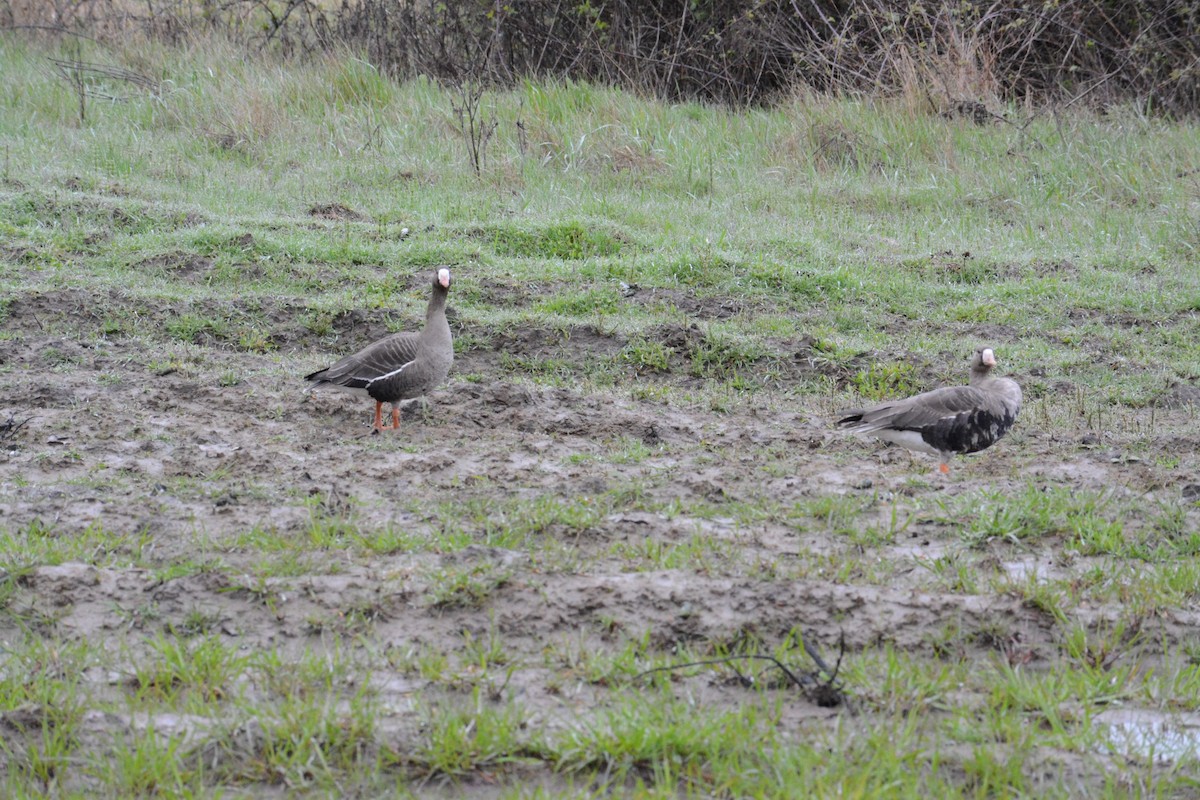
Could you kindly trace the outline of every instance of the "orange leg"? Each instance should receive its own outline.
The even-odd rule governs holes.
[[[382,407],[383,403],[376,400],[374,423],[373,428],[378,431],[389,430],[397,430],[400,428],[399,421],[399,410],[394,404],[391,411],[391,420],[392,424],[389,426],[383,426]]]
[[[941,473],[948,476],[950,470],[948,464],[944,463],[940,463],[938,468]]]

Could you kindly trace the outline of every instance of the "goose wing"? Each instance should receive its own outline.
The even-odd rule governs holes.
[[[865,409],[845,412],[838,424],[858,432],[867,432],[885,429],[921,431],[945,419],[987,408],[994,399],[986,392],[972,386],[958,386],[941,388],[902,400],[884,403]]]
[[[328,368],[309,374],[305,379],[319,383],[329,383],[353,389],[366,389],[370,383],[382,377],[398,373],[417,358],[419,334],[411,332],[392,334],[375,342],[358,352],[343,358]]]

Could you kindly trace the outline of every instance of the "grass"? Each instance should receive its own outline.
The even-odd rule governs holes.
[[[90,106],[82,129],[71,90],[42,65],[55,48],[5,36],[0,61],[11,89],[0,101],[0,316],[5,410],[35,421],[9,438],[1,424],[0,560],[0,795],[168,796],[493,794],[501,796],[1188,796],[1200,774],[1195,757],[1162,763],[1113,739],[1104,712],[1132,708],[1166,724],[1196,710],[1199,654],[1187,631],[1200,591],[1200,508],[1184,494],[1198,476],[1191,390],[1200,378],[1200,188],[1196,122],[1149,119],[1130,109],[1061,111],[983,127],[878,100],[800,96],[767,110],[662,105],[614,89],[571,83],[526,84],[485,98],[499,124],[477,177],[450,117],[452,92],[423,80],[396,85],[353,56],[304,65],[237,53],[221,42],[94,51],[170,80],[166,94]],[[420,324],[433,267],[454,270],[455,383],[397,437],[356,436],[368,408],[321,399],[317,415],[298,404],[298,375],[386,333]],[[830,433],[837,410],[964,380],[971,351],[988,343],[1027,399],[1010,437],[941,478],[927,460]],[[813,668],[802,638],[836,661],[839,632],[849,641],[838,669],[852,707],[825,711],[769,671],[724,665],[643,675],[650,669],[737,653],[771,652],[800,672]]]

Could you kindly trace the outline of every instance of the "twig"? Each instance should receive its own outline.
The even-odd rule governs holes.
[[[827,678],[822,682],[816,674],[795,672],[774,656],[762,654],[746,654],[671,665],[649,669],[635,676],[636,680],[654,673],[701,666],[731,665],[738,660],[752,660],[767,661],[779,669],[795,687],[799,689],[808,699],[821,707],[834,707],[845,705],[853,710],[841,685],[837,683],[837,677],[845,651],[844,630],[839,637],[839,655],[835,667],[831,670],[815,647],[809,644],[806,636],[803,642],[805,651]],[[753,680],[743,675],[735,666],[734,670],[745,685],[752,685]]]
[[[36,418],[32,416],[18,422],[15,417],[15,413],[10,412],[8,419],[0,424],[0,441],[7,441],[15,438],[16,433],[29,422]]]
[[[67,60],[50,57],[48,59],[60,74],[69,81],[76,80],[82,80],[84,76],[106,78],[127,82],[150,92],[156,92],[159,86],[158,82],[147,76],[126,69],[77,60]],[[89,87],[89,94],[98,94]],[[110,99],[110,95],[99,95],[106,99]]]

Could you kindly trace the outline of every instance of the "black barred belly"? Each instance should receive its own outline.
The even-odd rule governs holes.
[[[976,410],[944,418],[922,430],[922,439],[932,447],[944,453],[973,453],[989,447],[1005,435],[1015,420],[1015,414],[996,414],[986,410]]]
[[[368,394],[371,398],[380,402],[393,403],[416,396],[408,392],[411,382],[407,380],[401,380],[399,376],[378,380],[366,387]]]

